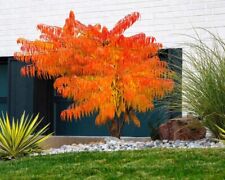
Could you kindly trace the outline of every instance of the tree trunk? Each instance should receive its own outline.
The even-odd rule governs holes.
[[[116,137],[116,138],[120,139],[122,128],[123,130],[124,122],[124,118],[123,116],[117,117],[116,115],[115,119],[114,119],[110,122],[108,127],[110,134],[112,137]]]

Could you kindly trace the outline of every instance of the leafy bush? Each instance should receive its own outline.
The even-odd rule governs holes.
[[[38,131],[36,133],[35,131],[39,124],[40,124],[41,120],[38,121],[39,115],[36,115],[33,119],[33,116],[25,115],[25,113],[23,113],[20,119],[15,121],[14,117],[11,123],[8,114],[4,115],[3,113],[1,118],[0,119],[0,156],[5,159],[12,159],[17,157],[26,155],[30,153],[39,151],[40,149],[39,144],[48,138],[51,134],[49,134],[45,136],[40,136],[42,135],[47,131],[49,124],[44,127]]]
[[[210,129],[216,138],[221,138],[219,129],[216,127],[224,128],[225,124],[225,43],[219,36],[212,33],[204,29],[210,36],[210,42],[203,41],[197,34],[197,38],[191,37],[194,41],[188,44],[189,51],[185,54],[187,61],[186,67],[183,72],[183,100],[185,108],[189,111],[198,116],[202,120],[206,127]]]

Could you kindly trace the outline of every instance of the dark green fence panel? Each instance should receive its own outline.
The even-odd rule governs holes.
[[[179,91],[178,89],[175,89],[176,93],[172,94],[174,95],[170,97],[169,102],[174,105],[176,105],[176,109],[170,110],[169,108],[168,110],[170,115],[169,116],[170,119],[182,115],[182,105],[181,107],[182,101],[182,91],[181,87],[182,81],[182,49],[180,48],[175,48],[177,49],[171,48],[173,49],[164,49],[159,52],[160,59],[167,61],[168,63],[169,68],[175,72],[178,79],[181,79],[178,81],[179,80],[175,80],[176,87],[179,87]],[[177,86],[178,85],[180,86]]]
[[[1,72],[0,81],[0,97],[7,97],[8,91],[8,73],[7,75],[8,71],[7,68],[8,68],[7,64],[0,64],[0,74]]]
[[[23,65],[23,63],[21,63],[10,58],[9,61],[9,84],[10,82],[9,89],[9,112],[10,116],[12,116],[16,118],[20,117],[23,112],[25,111],[28,113],[32,114],[33,112],[33,104],[34,78],[22,77],[20,73],[20,69]]]
[[[109,135],[105,126],[96,126],[94,121],[96,116],[84,117],[77,121],[76,120],[70,121],[61,120],[60,116],[60,112],[65,109],[69,106],[71,102],[70,101],[57,97],[59,98],[55,98],[54,108],[55,120],[55,134],[58,135],[68,135],[87,136],[94,136]]]
[[[41,124],[40,123],[39,128],[44,126],[50,122],[50,126],[49,131],[53,132],[53,91],[52,82],[44,80],[39,80],[35,78],[22,77],[20,73],[20,69],[25,64],[14,60],[11,56],[7,58],[0,58],[0,111],[7,111],[11,117],[19,118],[24,111],[29,114],[35,114],[39,113],[40,117],[44,117]]]
[[[48,129],[47,133],[53,131],[53,124],[54,126],[53,119],[53,115],[54,117],[53,110],[53,90],[52,81],[48,80],[42,80],[34,78],[34,82],[33,101],[33,110],[34,114],[40,113],[39,114],[40,118],[44,117],[42,120],[41,125],[40,123],[39,128],[43,127],[47,124],[50,123],[49,129]]]
[[[60,112],[65,109],[69,106],[71,102],[69,101],[65,101],[64,99],[58,98],[59,99],[55,101],[54,107],[55,119],[55,134],[58,135],[68,135],[89,136],[106,136],[110,135],[106,127],[107,126],[96,126],[95,123],[95,117],[97,116],[84,117],[79,120],[68,121],[64,121],[60,119]],[[163,107],[157,107],[157,104],[156,107],[154,111],[150,111],[145,113],[137,113],[138,118],[141,120],[141,126],[140,128],[136,127],[131,121],[130,123],[125,125],[123,130],[122,132],[122,136],[137,136],[141,137],[146,136],[150,136],[151,131],[152,127],[154,127],[168,119],[169,119],[169,114],[167,110]]]
[[[55,123],[54,128],[55,126],[55,134],[58,135],[65,135],[88,136],[106,136],[110,135],[108,131],[107,130],[106,126],[96,126],[95,123],[95,117],[97,116],[84,117],[79,120],[68,121],[62,120],[61,120],[60,116],[60,112],[65,109],[69,106],[71,102],[67,100],[57,97],[54,104]],[[122,136],[138,136],[136,137],[150,136],[152,132],[152,128],[156,127],[160,124],[171,118],[171,115],[165,107],[161,107],[156,104],[155,110],[153,111],[149,111],[145,113],[137,113],[137,117],[141,120],[141,127],[139,128],[134,125],[132,121],[128,124],[125,125],[123,130],[122,132]]]
[[[8,91],[8,71],[7,58],[1,58],[0,61],[0,113],[2,112],[6,112],[8,107],[7,107]]]

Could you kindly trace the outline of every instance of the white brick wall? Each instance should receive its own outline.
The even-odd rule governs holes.
[[[141,0],[100,0],[96,1],[90,0],[19,0],[0,0],[0,56],[10,56],[19,49],[15,40],[19,37],[24,37],[30,39],[38,38],[38,32],[36,29],[36,24],[41,23],[62,26],[70,10],[74,10],[76,17],[82,22],[86,24],[92,24],[99,23],[108,27],[112,27],[118,20],[127,14],[134,11],[139,11],[142,17],[140,21],[136,23],[133,27],[129,29],[126,33],[128,35],[140,32],[144,32],[148,35],[155,36],[158,41],[163,43],[165,47],[180,47],[181,42],[185,41],[185,37],[180,34],[187,34],[192,35],[194,32],[192,28],[195,27],[200,27],[207,28],[212,31],[217,32],[225,39],[225,0]],[[204,34],[201,35],[207,38]]]

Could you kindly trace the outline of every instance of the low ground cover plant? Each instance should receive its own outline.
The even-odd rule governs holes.
[[[25,111],[20,118],[21,119],[16,119],[12,118],[11,121],[8,115],[9,114],[2,114],[2,117],[0,117],[0,157],[3,159],[12,159],[30,154],[31,153],[40,151],[40,147],[39,144],[47,139],[51,134],[46,135],[44,136],[40,136],[42,135],[47,131],[49,124],[45,126],[39,130],[38,131],[36,130],[41,121],[40,119],[39,121],[39,115],[34,116],[25,115]]]

